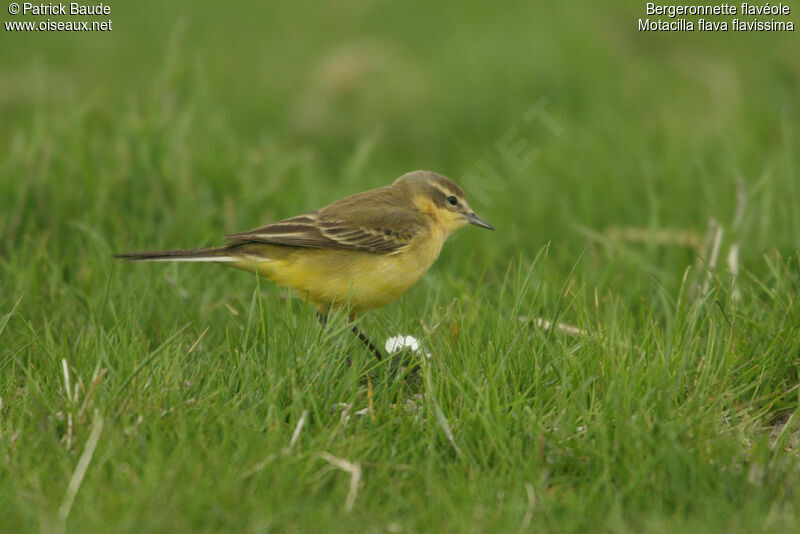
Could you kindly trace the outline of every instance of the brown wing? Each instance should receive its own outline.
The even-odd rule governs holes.
[[[240,242],[261,242],[270,244],[317,248],[354,250],[385,254],[396,252],[407,246],[416,237],[428,229],[421,216],[415,211],[393,205],[391,196],[384,195],[381,189],[346,198],[320,210],[290,218],[249,231],[226,236],[230,240]]]

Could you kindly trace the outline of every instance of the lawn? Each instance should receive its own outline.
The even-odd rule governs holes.
[[[643,3],[440,2],[416,8],[396,2],[285,3],[153,2],[112,3],[113,32],[0,32],[0,532],[415,532],[446,531],[509,532],[785,532],[800,529],[800,62],[796,32],[638,32]],[[399,301],[361,317],[359,325],[379,346],[395,335],[418,337],[423,348],[377,362],[350,333],[345,312],[334,314],[323,331],[310,306],[252,274],[207,264],[123,264],[111,258],[116,252],[221,245],[222,236],[307,211],[421,168],[439,171],[462,185],[473,206],[497,231],[466,227],[449,240],[429,273]]]

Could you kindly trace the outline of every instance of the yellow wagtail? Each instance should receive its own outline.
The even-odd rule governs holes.
[[[178,261],[222,263],[256,273],[280,285],[293,289],[318,308],[318,314],[323,324],[328,310],[333,306],[349,306],[352,321],[358,313],[383,306],[396,299],[414,285],[438,257],[443,243],[451,233],[469,223],[492,230],[492,226],[473,212],[461,189],[448,178],[433,172],[420,170],[405,174],[390,185],[346,197],[323,208],[249,231],[226,236],[228,245],[214,248],[141,252],[116,255],[128,261]],[[354,325],[352,330],[379,360],[382,354]]]

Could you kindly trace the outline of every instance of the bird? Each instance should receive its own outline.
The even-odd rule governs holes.
[[[431,171],[418,170],[402,175],[389,185],[348,196],[322,208],[247,231],[224,236],[228,243],[220,247],[122,253],[114,257],[130,262],[207,262],[223,264],[256,273],[280,286],[290,288],[299,297],[317,307],[317,315],[324,328],[327,324],[327,316],[332,308],[348,308],[352,331],[380,361],[382,354],[355,324],[356,317],[364,312],[385,306],[409,290],[429,269],[438,257],[444,243],[453,232],[469,224],[491,230],[495,228],[474,212],[461,188],[449,178]]]

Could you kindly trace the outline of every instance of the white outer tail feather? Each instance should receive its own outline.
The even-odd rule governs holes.
[[[239,261],[238,259],[230,256],[217,256],[195,257],[182,257],[176,256],[174,257],[148,258],[136,259],[133,261],[146,262],[213,262],[217,263],[226,262],[234,262]]]

